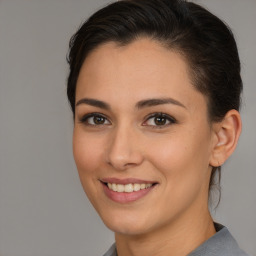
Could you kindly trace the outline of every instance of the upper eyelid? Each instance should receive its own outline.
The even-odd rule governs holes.
[[[176,122],[177,121],[176,118],[175,118],[172,116],[168,114],[161,112],[155,112],[157,113],[152,113],[148,115],[146,115],[148,116],[144,119],[147,120],[151,118],[158,117],[156,116],[161,116]]]
[[[81,116],[83,117],[78,118],[80,122],[82,122],[86,120],[91,117],[98,116],[100,116],[106,119],[111,123],[112,123],[110,118],[106,115],[102,113],[98,112],[91,112],[93,113],[90,113],[86,114]]]
[[[158,117],[156,116],[161,116],[166,118],[170,120],[172,121],[170,122],[177,122],[176,118],[175,118],[172,116],[163,112],[154,112],[149,114],[144,118],[144,119],[143,123],[151,118]],[[95,116],[101,116],[105,118],[111,123],[112,123],[111,119],[108,115],[98,112],[91,112],[93,113],[88,113],[79,118],[79,121],[82,122],[83,122],[89,118]]]
[[[82,117],[93,116],[98,116],[96,115],[101,116],[108,118],[108,116],[107,115],[100,112],[91,112],[81,115]]]

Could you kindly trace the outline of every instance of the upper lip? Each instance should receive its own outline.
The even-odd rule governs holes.
[[[123,185],[128,184],[152,184],[157,183],[156,181],[152,181],[139,179],[135,178],[128,178],[122,179],[111,177],[109,178],[104,178],[99,180],[104,183],[108,183],[123,184]]]

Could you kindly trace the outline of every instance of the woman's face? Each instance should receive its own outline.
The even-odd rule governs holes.
[[[125,46],[118,46],[113,42],[100,46],[87,57],[81,69],[77,83],[76,96],[76,109],[73,142],[74,157],[78,170],[82,185],[89,199],[107,226],[115,232],[125,234],[144,234],[169,225],[174,225],[181,221],[190,220],[207,210],[208,190],[211,169],[210,164],[212,154],[214,135],[207,117],[207,105],[205,97],[192,86],[188,73],[187,64],[179,54],[165,48],[158,43],[148,39],[140,39]]]

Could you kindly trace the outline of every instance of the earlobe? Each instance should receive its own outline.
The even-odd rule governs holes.
[[[229,111],[228,111],[222,121],[219,122],[215,124],[213,129],[215,138],[214,142],[210,161],[210,165],[214,167],[217,167],[222,165],[234,151],[236,147],[241,131],[242,127],[241,117],[238,111],[237,111],[233,109]]]

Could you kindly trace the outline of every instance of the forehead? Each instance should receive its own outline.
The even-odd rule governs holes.
[[[159,42],[158,41],[146,38],[140,38],[126,45],[121,45],[115,42],[108,42],[99,46],[89,53],[84,62],[80,71],[80,74],[84,70],[90,72],[94,71],[101,72],[101,67],[105,66],[104,67],[103,71],[108,71],[113,70],[117,71],[124,67],[127,72],[132,71],[132,73],[139,73],[142,75],[146,73],[150,73],[153,71],[161,71],[163,72],[167,69],[171,70],[173,64],[179,68],[179,72],[183,72],[183,75],[186,75],[188,67],[184,57],[176,51],[171,49],[168,49]],[[110,63],[112,65],[105,65]]]
[[[88,55],[82,67],[78,78],[76,98],[94,96],[96,95],[104,101],[107,94],[110,101],[115,101],[118,94],[118,100],[123,99],[125,103],[128,97],[135,101],[139,101],[143,98],[147,98],[168,96],[180,100],[184,101],[189,105],[192,98],[201,98],[205,101],[204,96],[193,87],[189,76],[188,65],[182,56],[178,53],[172,50],[167,49],[158,42],[146,38],[142,38],[124,46],[118,46],[115,42],[111,42],[101,45]]]

